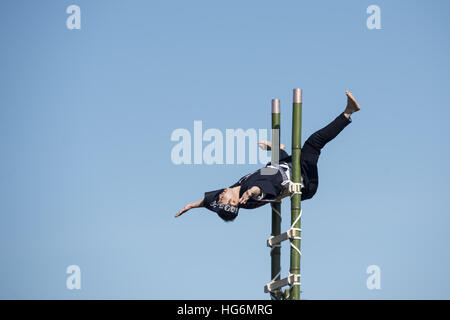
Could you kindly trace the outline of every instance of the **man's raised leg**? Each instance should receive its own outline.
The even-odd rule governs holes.
[[[351,92],[346,91],[347,99],[347,105],[343,113],[342,113],[335,119],[325,127],[317,131],[313,134],[306,140],[304,145],[302,149],[302,157],[311,158],[311,161],[317,162],[321,150],[326,144],[332,140],[352,121],[350,117],[353,113],[359,111],[361,108],[353,96]]]

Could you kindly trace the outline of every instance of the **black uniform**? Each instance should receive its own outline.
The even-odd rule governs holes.
[[[235,187],[240,185],[240,197],[249,189],[254,186],[258,186],[262,191],[261,195],[249,199],[246,204],[240,204],[239,207],[217,205],[218,195],[225,189],[221,189],[205,193],[204,206],[209,209],[218,213],[221,218],[228,221],[233,219],[237,216],[239,208],[251,209],[259,207],[274,200],[281,195],[286,186],[286,176],[285,172],[292,168],[292,157],[287,154],[284,150],[280,150],[279,160],[280,168],[272,170],[270,161],[265,167],[258,170],[241,178],[237,183],[233,184],[230,188]],[[301,162],[300,160],[302,179],[302,193],[301,197],[302,201],[312,198],[316,192],[318,187],[318,172],[317,165],[321,150],[325,145],[339,134],[352,120],[346,118],[342,113],[328,125],[311,135],[305,142],[301,151]]]

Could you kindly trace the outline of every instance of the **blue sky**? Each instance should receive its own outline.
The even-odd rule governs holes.
[[[201,198],[204,192],[230,185],[243,175],[257,169],[259,164],[207,165],[174,165],[170,155],[176,143],[170,140],[172,132],[181,127],[193,132],[194,121],[201,120],[204,129],[266,128],[270,126],[270,99],[281,98],[281,140],[290,148],[292,87],[303,88],[303,140],[333,119],[345,106],[345,89],[351,90],[364,109],[353,117],[353,123],[324,150],[319,161],[320,188],[314,198],[303,203],[302,288],[304,299],[450,299],[449,208],[449,145],[450,3],[446,1],[159,1],[3,1],[0,8],[1,69],[0,120],[0,195],[0,299],[267,299],[262,287],[270,280],[270,257],[265,242],[270,234],[270,207],[242,211],[233,223],[225,223],[207,209],[197,209],[176,220],[172,216],[187,203]],[[77,264],[81,269],[81,290],[66,289],[66,267]],[[366,267],[377,264],[381,270],[381,290],[366,289]],[[374,4],[381,8],[381,30],[369,30],[366,26],[367,6]],[[81,8],[81,30],[68,30],[66,8],[74,3]],[[282,248],[282,276],[288,275],[288,244]],[[283,230],[289,227],[289,202],[283,202]]]

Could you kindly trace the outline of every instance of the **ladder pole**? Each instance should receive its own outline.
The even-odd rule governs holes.
[[[300,164],[301,154],[301,134],[302,112],[302,90],[297,88],[293,90],[293,102],[292,125],[292,183],[301,183],[301,168]],[[291,245],[290,254],[290,273],[300,277],[300,262],[301,256]],[[291,197],[291,224],[294,223],[300,214],[301,208],[301,194],[293,194]],[[290,299],[295,300],[300,300],[300,285],[295,285],[291,288],[290,295]],[[291,242],[294,246],[300,250],[301,240],[299,239],[292,239]],[[301,217],[293,227],[294,228],[301,228]],[[301,236],[301,232],[299,232],[299,236]]]
[[[280,138],[280,99],[272,99],[272,148],[271,159],[272,163],[279,164]],[[280,278],[281,265],[280,263],[281,253],[280,246],[276,246],[271,249],[271,280],[279,280]],[[271,236],[278,236],[281,232],[281,201],[272,203],[272,231]],[[279,299],[279,295],[275,295],[271,294],[272,300]]]

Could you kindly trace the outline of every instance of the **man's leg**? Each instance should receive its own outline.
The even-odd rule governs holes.
[[[344,113],[342,113],[325,127],[317,131],[310,136],[305,142],[302,148],[302,152],[301,157],[306,160],[313,162],[317,162],[320,154],[325,145],[336,137],[347,125],[351,123],[351,119],[345,117]]]
[[[352,121],[350,117],[352,113],[359,111],[360,107],[353,96],[349,91],[346,91],[347,99],[347,105],[344,111],[338,117],[325,127],[312,134],[305,142],[302,148],[301,159],[307,161],[313,165],[317,165],[318,160],[321,150],[327,143],[333,139]],[[292,156],[290,156],[282,149],[280,149],[279,159],[288,162],[292,162]],[[271,143],[266,141],[260,141],[259,146],[265,150],[271,150]],[[285,147],[281,144],[283,149]]]
[[[304,177],[304,189],[302,189],[302,200],[306,200],[313,197],[317,190],[319,181],[317,164],[322,148],[339,134],[347,125],[351,123],[351,114],[360,110],[360,107],[350,92],[346,91],[346,94],[348,98],[347,105],[343,113],[342,113],[328,125],[311,135],[305,142],[302,148],[301,157],[301,163],[302,177]]]
[[[332,140],[352,121],[350,117],[352,113],[359,111],[360,107],[350,92],[346,91],[346,94],[348,98],[347,105],[344,111],[330,123],[325,127],[317,131],[313,134],[306,140],[302,149],[301,158],[313,163],[317,163],[321,150],[326,144]]]

